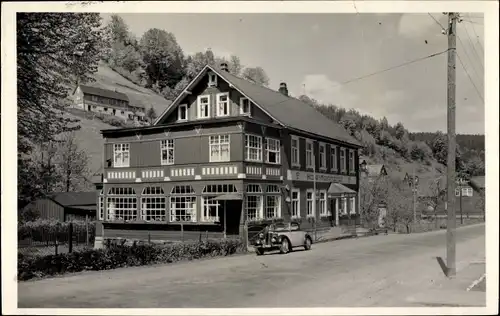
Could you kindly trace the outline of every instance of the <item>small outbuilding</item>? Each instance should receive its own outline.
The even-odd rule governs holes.
[[[34,201],[24,208],[30,208],[36,211],[41,219],[56,219],[60,221],[81,220],[87,219],[92,220],[96,219],[97,197],[97,191],[90,192],[62,192],[49,194],[44,197]]]

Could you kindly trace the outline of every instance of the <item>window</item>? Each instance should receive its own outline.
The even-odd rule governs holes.
[[[187,119],[187,105],[183,104],[178,106],[178,121],[186,121]]]
[[[324,143],[320,143],[319,146],[319,167],[321,169],[326,170],[326,146]]]
[[[162,165],[169,165],[174,164],[174,153],[175,155],[174,146],[174,140],[172,139],[168,139],[166,140],[162,140],[161,143],[161,161]]]
[[[341,171],[344,172],[345,172],[347,168],[346,163],[346,150],[345,148],[341,148],[340,151],[340,161]]]
[[[180,185],[173,188],[171,192],[170,203],[170,220],[173,222],[196,222],[196,198],[194,189],[189,185]]]
[[[348,151],[349,159],[349,171],[350,173],[354,173],[355,172],[354,159],[354,150],[350,150]]]
[[[251,116],[251,109],[250,100],[247,98],[244,97],[240,98],[240,114],[245,115]]]
[[[117,220],[121,220],[128,221],[136,219],[137,215],[137,198],[134,189],[129,187],[113,187],[108,191],[107,204],[107,219],[111,221]]]
[[[333,144],[330,148],[330,166],[331,170],[338,170],[337,161],[337,146],[333,146]]]
[[[108,110],[108,108],[106,107],[104,107],[104,111],[107,112]]]
[[[266,195],[266,218],[270,219],[272,218],[276,218],[280,217],[281,197],[282,196],[276,195]]]
[[[103,191],[101,190],[99,194],[99,198],[98,215],[98,219],[102,221],[103,219],[104,221],[104,200]]]
[[[121,114],[124,115],[126,113],[123,111],[121,111]]]
[[[204,96],[198,96],[198,117],[199,119],[208,118],[210,117],[210,96],[206,95],[202,95]]]
[[[141,203],[142,219],[146,221],[166,221],[166,200],[163,189],[160,187],[145,187],[142,192]]]
[[[320,216],[326,216],[328,215],[327,204],[326,194],[326,190],[323,190],[319,192],[319,200]]]
[[[462,196],[466,196],[471,197],[473,196],[473,192],[472,188],[468,187],[463,187],[462,190]],[[458,196],[460,195],[460,193],[459,191],[458,194],[455,195]]]
[[[455,196],[459,197],[460,195],[460,188],[455,188]]]
[[[230,93],[219,93],[221,94],[217,94],[217,116],[229,116],[230,114],[229,94]]]
[[[280,140],[278,140],[270,138],[266,138],[266,159],[268,163],[279,164],[280,162]]]
[[[209,87],[216,86],[217,86],[217,75],[214,73],[209,73],[208,76],[208,85]]]
[[[355,198],[353,197],[352,196],[349,200],[350,204],[350,214],[355,214],[356,212]]]
[[[217,135],[215,136],[210,136],[209,141],[210,158],[210,162],[215,162],[230,161],[230,135]]]
[[[313,190],[308,189],[306,192],[307,211],[306,216],[309,217],[315,217],[313,205],[314,201],[314,194]]]
[[[246,187],[245,208],[247,215],[247,219],[251,221],[252,220],[262,219],[263,217],[262,193],[261,186],[257,184],[248,184]]]
[[[224,204],[221,204],[221,201],[213,200],[216,196],[222,193],[232,193],[237,192],[236,187],[231,184],[221,184],[217,185],[209,185],[205,186],[202,192],[203,193],[202,200],[202,209],[201,222],[219,222],[220,220],[219,213],[220,215],[219,207]]]
[[[129,167],[130,161],[130,145],[128,144],[114,144],[114,153],[113,151],[114,157],[114,167]]]
[[[249,161],[262,161],[262,138],[261,136],[251,135],[245,135],[245,159]]]
[[[291,217],[294,218],[299,218],[300,216],[300,192],[298,189],[294,189],[290,192],[292,192],[291,201]]]
[[[300,166],[300,162],[299,145],[299,138],[295,136],[292,136],[291,141],[291,160],[292,166]]]
[[[312,168],[314,167],[314,163],[313,146],[313,141],[308,139],[306,141],[306,167],[308,168]]]

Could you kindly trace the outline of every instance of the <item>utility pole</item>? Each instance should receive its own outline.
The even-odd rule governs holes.
[[[456,146],[455,123],[456,125],[456,107],[455,103],[456,89],[456,22],[458,17],[458,13],[449,12],[448,15],[448,27],[447,31],[448,41],[447,90],[447,132],[448,144],[447,167],[447,245],[447,277],[454,277],[456,274],[456,216],[455,203],[456,201],[454,191],[455,190]]]
[[[418,222],[417,221],[416,203],[416,185],[415,172],[415,168],[413,165],[412,174],[412,186],[413,204],[413,209],[414,223]]]

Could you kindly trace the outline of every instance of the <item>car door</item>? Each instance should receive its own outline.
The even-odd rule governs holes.
[[[295,223],[291,223],[290,226],[290,236],[291,242],[293,247],[302,246],[304,243],[304,238],[305,234],[302,230],[301,232],[299,225]]]

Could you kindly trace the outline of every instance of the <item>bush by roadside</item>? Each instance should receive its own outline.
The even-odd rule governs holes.
[[[151,244],[135,245],[130,246],[122,245],[112,245],[103,249],[91,249],[69,253],[54,255],[29,257],[22,254],[18,254],[18,280],[23,281],[38,277],[44,277],[52,275],[83,271],[88,270],[107,270],[122,267],[140,266],[161,263],[169,263],[186,260],[192,260],[207,257],[225,256],[240,253],[246,252],[243,242],[237,239],[224,239],[216,241],[204,241],[193,243],[185,243],[158,245]]]

